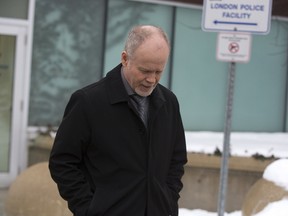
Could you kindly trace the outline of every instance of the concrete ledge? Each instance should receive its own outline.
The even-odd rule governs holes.
[[[49,160],[50,153],[53,143],[54,139],[51,136],[47,135],[40,135],[36,137],[32,140],[30,142],[29,150],[28,155],[29,153],[28,162],[28,166],[39,163],[40,162],[44,162]]]
[[[221,158],[222,157],[214,155],[210,155],[199,153],[188,153],[188,162],[185,167],[185,173],[182,179],[184,187],[180,194],[179,206],[182,208],[195,209],[201,209],[214,212],[217,212],[218,194],[220,180]],[[229,169],[228,176],[227,195],[226,208],[228,212],[241,210],[245,197],[250,189],[262,176],[263,172],[267,165],[274,161],[274,159],[261,160],[247,157],[237,157],[233,156],[229,158]]]
[[[259,172],[263,172],[264,170],[267,166],[268,165],[276,159],[256,159],[252,157],[243,157],[231,156],[229,159],[229,169],[233,170],[244,171]],[[203,154],[201,153],[188,153],[187,158],[188,156],[188,161],[187,166],[194,167],[210,168],[214,168],[218,169],[221,167],[221,163],[222,157],[220,156]]]

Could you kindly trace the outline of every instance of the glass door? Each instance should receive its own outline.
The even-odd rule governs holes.
[[[5,187],[9,185],[13,179],[17,176],[19,167],[21,162],[21,152],[18,151],[22,149],[21,136],[23,128],[22,120],[23,118],[23,114],[21,106],[23,103],[23,92],[25,65],[24,63],[25,39],[26,32],[24,27],[15,26],[8,26],[0,24],[0,187]]]
[[[10,141],[11,135],[12,106],[13,90],[14,63],[14,56],[16,37],[7,35],[0,35],[0,138],[1,136],[0,143],[0,172],[9,172],[9,154],[11,139]]]

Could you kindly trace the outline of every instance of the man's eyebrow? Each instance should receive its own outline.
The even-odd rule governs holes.
[[[139,66],[138,68],[143,71],[151,71],[153,70],[143,67]]]

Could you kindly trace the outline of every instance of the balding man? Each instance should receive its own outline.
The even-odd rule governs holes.
[[[113,69],[101,80],[73,93],[65,110],[64,116],[57,133],[49,161],[49,166],[52,177],[57,184],[61,195],[68,202],[68,206],[75,216],[177,216],[179,193],[182,188],[181,178],[184,172],[183,166],[187,162],[185,138],[177,97],[169,90],[159,83],[169,56],[170,50],[169,41],[165,32],[159,27],[147,25],[135,26],[129,33],[124,48],[121,54],[121,63]]]

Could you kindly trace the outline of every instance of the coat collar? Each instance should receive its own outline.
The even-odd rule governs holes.
[[[119,64],[113,69],[109,72],[107,73],[106,78],[108,82],[107,88],[109,97],[110,103],[113,104],[126,101],[128,100],[128,95],[124,86],[121,76],[121,70],[122,64]]]
[[[113,104],[128,101],[129,97],[122,80],[121,75],[121,70],[122,64],[119,64],[113,69],[109,72],[107,74],[106,78],[109,80],[107,88],[108,88],[109,99],[111,104]],[[149,97],[150,97],[150,103],[154,104],[156,107],[160,106],[165,102],[165,98],[159,84],[158,84]]]

